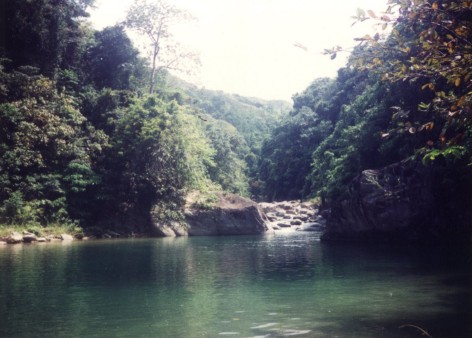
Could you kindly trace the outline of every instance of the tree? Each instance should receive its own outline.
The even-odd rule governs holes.
[[[98,89],[106,88],[119,89],[130,89],[130,80],[134,73],[139,72],[140,63],[138,57],[138,50],[134,48],[130,40],[121,26],[114,26],[108,27],[100,31],[95,32],[95,43],[87,52],[86,58],[87,70],[90,78]]]
[[[198,63],[198,59],[195,54],[184,49],[178,42],[173,39],[173,35],[171,31],[171,24],[183,20],[188,20],[192,18],[188,12],[179,9],[169,4],[163,0],[154,0],[154,2],[149,2],[146,0],[136,0],[128,11],[125,26],[144,35],[148,40],[151,47],[150,57],[152,66],[150,79],[149,92],[153,94],[157,75],[162,70],[172,70],[183,71],[191,69],[183,66],[182,61],[186,60],[194,63]]]
[[[391,32],[386,40],[377,35],[373,37],[368,35],[357,39],[363,48],[361,53],[351,59],[351,65],[380,75],[383,80],[393,82],[409,82],[415,84],[430,94],[428,99],[420,103],[414,110],[408,111],[399,106],[395,111],[394,119],[403,118],[402,128],[407,128],[411,134],[426,131],[437,130],[437,139],[427,139],[424,150],[426,158],[436,157],[439,153],[445,156],[463,156],[470,147],[472,132],[472,1],[391,0],[385,13],[378,15],[372,11],[358,10],[356,21],[375,20],[385,29],[390,26]],[[392,135],[397,130],[390,130],[385,137]]]
[[[0,14],[4,29],[3,33],[5,38],[0,47],[0,56],[12,59],[12,66],[17,67],[23,65],[37,66],[43,74],[53,78],[56,74],[58,69],[70,68],[78,60],[77,55],[79,53],[82,35],[80,19],[88,16],[85,10],[93,4],[93,0],[34,0],[30,1],[20,0],[8,0]]]

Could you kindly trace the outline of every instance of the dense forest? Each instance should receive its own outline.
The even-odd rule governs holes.
[[[97,31],[86,21],[92,0],[12,0],[3,4],[1,21],[0,106],[0,224],[33,228],[66,225],[71,229],[106,228],[128,232],[149,232],[145,218],[150,214],[163,222],[181,219],[185,195],[192,190],[208,191],[225,190],[261,200],[274,200],[318,198],[324,206],[341,197],[349,182],[366,169],[377,169],[403,161],[412,161],[435,170],[441,179],[435,182],[438,193],[462,202],[454,210],[464,210],[470,203],[472,148],[472,2],[390,0],[386,13],[359,10],[355,21],[376,20],[386,33],[361,37],[347,64],[334,79],[316,79],[304,92],[294,95],[292,108],[282,101],[266,101],[197,88],[169,74],[166,67],[156,68],[157,54],[149,61],[138,52],[125,31],[136,27],[127,22]],[[324,51],[333,58],[343,51],[342,46]]]

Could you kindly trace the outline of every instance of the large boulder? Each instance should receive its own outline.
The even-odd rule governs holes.
[[[262,234],[271,229],[267,225],[267,218],[258,204],[250,200],[234,194],[220,192],[216,192],[212,194],[215,196],[214,202],[210,205],[203,207],[197,203],[188,202],[185,209],[185,219],[190,236],[220,235],[241,235]]]
[[[454,238],[458,239],[462,236],[470,237],[470,226],[460,221],[452,220],[452,215],[460,213],[464,214],[468,211],[466,204],[459,208],[457,202],[462,203],[459,191],[454,192],[454,184],[446,180],[445,171],[413,161],[405,161],[377,170],[365,170],[350,183],[346,192],[340,199],[333,203],[327,225],[327,230],[321,239],[332,241],[399,241],[403,242],[420,241],[430,242],[433,238],[441,240]]]
[[[157,221],[153,223],[154,227],[153,226],[153,231],[156,236],[162,237],[166,237],[187,236],[188,234],[188,229],[186,225],[176,221],[165,222],[161,222]]]

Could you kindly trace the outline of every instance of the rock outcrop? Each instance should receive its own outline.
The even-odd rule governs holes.
[[[224,192],[215,192],[210,194],[210,202],[200,203],[194,193],[187,197],[186,205],[184,211],[184,219],[181,223],[176,221],[170,222],[160,222],[156,220],[153,223],[155,235],[164,237],[187,236],[208,236],[231,235],[243,235],[262,234],[272,229],[267,224],[267,218],[257,203],[237,195]]]
[[[441,182],[444,177],[440,176],[433,168],[424,166],[420,163],[412,161],[405,161],[377,170],[365,170],[350,183],[346,192],[340,199],[333,203],[327,225],[327,230],[321,239],[329,241],[363,241],[416,242],[420,241],[429,242],[434,238],[441,238],[454,236],[463,230],[453,228],[457,225],[452,220],[448,221],[446,216],[451,213],[445,212],[448,204],[447,197],[441,196]]]
[[[220,235],[243,235],[262,234],[266,232],[270,229],[266,223],[268,220],[258,204],[248,199],[229,193],[216,192],[217,200],[215,204],[207,208],[195,207],[189,204],[185,210],[185,219],[188,229],[188,235],[193,236]]]

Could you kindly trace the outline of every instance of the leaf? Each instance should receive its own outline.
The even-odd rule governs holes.
[[[370,10],[367,10],[368,15],[373,18],[376,19],[374,18],[378,18],[377,17],[374,11]]]
[[[337,53],[336,52],[332,54],[330,58],[332,60],[333,60],[337,57]]]
[[[459,87],[461,84],[461,78],[456,78],[454,83],[456,87]]]
[[[436,2],[432,4],[432,8],[433,10],[437,10],[438,8],[438,2],[437,4]]]
[[[357,16],[360,18],[364,18],[365,16],[365,11],[363,9],[359,8],[357,8]]]

